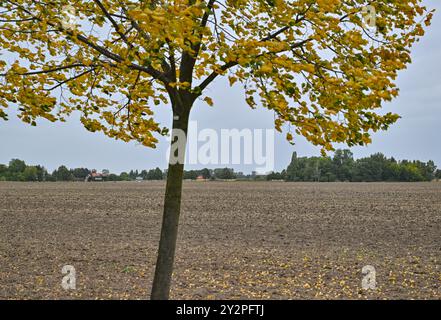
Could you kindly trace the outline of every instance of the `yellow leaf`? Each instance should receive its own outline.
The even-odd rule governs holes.
[[[233,86],[235,82],[237,82],[238,79],[236,77],[230,76],[232,77],[229,77],[230,86]]]
[[[204,100],[209,106],[213,106],[214,105],[213,100],[209,97],[205,97]]]

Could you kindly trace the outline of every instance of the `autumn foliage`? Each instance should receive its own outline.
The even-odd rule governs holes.
[[[345,142],[350,145],[370,143],[370,132],[387,128],[399,118],[396,114],[376,112],[384,102],[398,96],[398,90],[394,82],[398,73],[411,61],[410,48],[424,33],[423,26],[430,24],[432,13],[417,0],[366,1],[310,0],[213,1],[189,0],[161,1],[96,0],[56,1],[4,0],[0,6],[0,66],[2,75],[0,90],[0,117],[7,120],[8,108],[17,107],[21,120],[35,125],[39,116],[51,121],[63,120],[74,111],[80,112],[82,122],[89,131],[101,131],[110,137],[127,141],[136,140],[149,147],[155,147],[158,135],[167,134],[168,130],[159,126],[154,117],[153,105],[170,104],[178,115],[182,106],[192,106],[196,99],[204,100],[211,106],[213,100],[205,94],[205,89],[219,76],[228,77],[231,85],[237,83],[243,86],[247,103],[253,108],[261,105],[275,112],[275,127],[281,131],[286,126],[291,141],[295,132],[327,150],[331,150],[334,142]],[[366,5],[374,9],[375,27],[366,26]]]

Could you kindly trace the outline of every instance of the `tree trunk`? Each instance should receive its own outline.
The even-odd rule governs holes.
[[[177,116],[175,112],[173,126],[169,165],[168,169],[164,205],[163,217],[159,247],[157,260],[151,295],[151,300],[167,300],[169,297],[176,245],[178,233],[178,228],[180,213],[181,198],[184,167],[185,150],[187,139],[189,113],[189,109]],[[175,159],[177,150],[172,146],[178,143],[182,161],[174,163],[173,159]]]

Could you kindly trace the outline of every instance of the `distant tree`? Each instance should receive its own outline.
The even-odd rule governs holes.
[[[286,180],[291,181],[298,181],[299,179],[299,163],[297,155],[297,152],[293,152],[293,153],[290,164],[289,164],[287,169],[286,172]]]
[[[120,181],[120,177],[118,175],[111,173],[110,175],[109,173],[108,180],[109,181]]]
[[[200,171],[200,175],[202,175],[204,179],[210,179],[211,177],[211,171],[209,169],[205,168]]]
[[[162,171],[158,166],[155,170],[154,168],[154,172],[153,174],[154,180],[162,180],[163,178],[163,173]]]
[[[401,181],[400,174],[400,170],[401,164],[398,162],[393,158],[391,158],[386,168],[385,167],[385,172],[383,175],[385,181]]]
[[[58,169],[54,171],[52,175],[55,180],[58,181],[71,181],[73,180],[73,176],[71,172],[66,166],[63,165],[58,168]]]
[[[140,175],[138,171],[139,170],[131,170],[128,175],[129,176],[129,180],[134,180]]]
[[[367,182],[384,181],[384,174],[387,164],[387,160],[383,154],[377,153],[367,158],[363,158],[358,160],[355,165],[352,181],[363,181]]]
[[[163,178],[163,173],[161,169],[159,168],[155,168],[157,169],[152,169],[147,172],[144,169],[141,173],[141,175],[144,179],[149,180],[162,180]]]
[[[321,159],[318,157],[305,158],[307,157],[300,159],[303,167],[302,181],[320,181],[320,177],[321,173],[320,166]]]
[[[219,168],[214,170],[215,176],[218,179],[229,180],[237,178],[234,172],[234,169],[226,168]]]
[[[266,179],[267,181],[278,180],[282,180],[284,179],[283,175],[284,177],[283,173],[279,172],[272,172],[268,174],[267,173]]]
[[[8,169],[6,174],[6,178],[7,180],[16,181],[24,181],[24,177],[23,175],[24,171],[26,168],[26,164],[24,161],[17,159],[12,159],[9,163]]]
[[[319,173],[319,177],[318,181],[325,182],[333,182],[337,180],[337,177],[334,169],[334,165],[333,160],[329,157],[323,157],[319,159],[319,168],[320,172]]]
[[[275,177],[277,173],[275,172],[271,172],[266,175],[266,180],[269,181],[275,180]]]
[[[184,173],[184,179],[187,180],[196,180],[199,174],[199,172],[195,170],[188,170],[190,171],[185,170]]]
[[[435,176],[437,179],[441,179],[441,169],[438,169],[436,172]]]
[[[154,180],[154,171],[155,170],[151,169],[147,171],[147,174],[145,178],[143,179],[148,180]]]
[[[74,168],[76,169],[72,169],[71,172],[74,178],[81,180],[83,180],[90,174],[90,170],[86,168]]]
[[[419,168],[417,164],[407,161],[403,161],[403,162],[400,167],[400,181],[411,182],[413,182],[424,181],[425,179]]]
[[[294,152],[292,157],[291,162],[286,170],[285,180],[290,181],[319,181],[322,173],[321,166],[322,158],[318,157],[313,157],[309,158],[305,157],[297,157],[297,153]]]
[[[286,180],[286,174],[287,174],[285,169],[281,171],[281,178],[282,180]]]
[[[23,173],[23,177],[25,181],[38,181],[38,169],[34,166],[27,166],[24,171]]]
[[[2,164],[0,164],[0,178],[2,177],[6,179],[6,176],[8,172],[8,167],[6,165]]]
[[[47,171],[43,166],[37,165],[35,167],[37,171],[37,180],[40,181],[46,181],[48,176],[48,172]]]
[[[432,181],[436,176],[437,167],[434,162],[435,161],[430,160],[426,163],[418,161],[416,163],[420,170],[426,181]]]
[[[350,150],[344,149],[346,150],[340,150],[340,149],[335,151],[333,159],[333,163],[335,167],[335,169],[334,173],[338,181],[350,181],[352,177],[352,172],[351,172],[353,165],[354,160],[353,158],[353,154]]]
[[[55,177],[54,178],[53,173],[56,171],[52,172],[52,174],[50,173],[46,173],[45,177],[43,181],[53,182],[57,181]]]
[[[140,174],[140,175],[144,180],[148,180],[148,171],[146,170],[142,170]]]
[[[119,177],[121,181],[127,181],[131,180],[129,174],[126,172],[122,172]]]
[[[24,161],[17,159],[12,159],[9,163],[8,171],[11,173],[23,173],[26,167],[26,163]]]

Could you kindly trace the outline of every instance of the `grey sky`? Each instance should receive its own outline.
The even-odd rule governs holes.
[[[432,24],[425,37],[413,48],[413,62],[406,71],[401,72],[398,82],[401,93],[399,98],[386,105],[384,109],[399,113],[403,118],[387,131],[375,134],[371,146],[351,148],[357,158],[378,152],[401,159],[434,160],[441,168],[441,144],[440,140],[441,108],[441,2],[437,0],[424,1],[428,7],[437,9]],[[84,167],[100,169],[106,168],[114,172],[119,172],[132,169],[146,169],[158,166],[162,168],[166,168],[166,152],[168,145],[166,139],[161,140],[157,149],[149,149],[134,143],[126,143],[108,138],[99,133],[90,133],[84,129],[77,119],[73,117],[66,123],[50,123],[40,120],[37,127],[30,127],[12,116],[8,122],[0,121],[0,163],[6,163],[12,158],[20,158],[31,164],[41,164],[51,170],[62,164],[72,167]],[[273,114],[262,108],[252,111],[244,101],[242,90],[238,86],[231,89],[225,79],[219,79],[209,90],[209,95],[215,100],[215,106],[211,108],[204,103],[197,103],[192,113],[192,120],[197,120],[199,128],[213,128],[219,130],[223,128],[273,128]],[[275,169],[280,170],[286,167],[294,150],[301,155],[319,155],[319,149],[310,145],[302,137],[297,137],[295,147],[285,141],[285,134],[276,134],[275,157]],[[168,107],[162,106],[156,109],[157,115],[162,123],[167,124],[172,116]],[[248,166],[240,165],[230,167],[247,172],[253,169]]]

